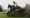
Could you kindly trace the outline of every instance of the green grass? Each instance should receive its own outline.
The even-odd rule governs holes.
[[[6,18],[6,14],[0,13],[0,18]]]
[[[8,17],[6,14],[0,13],[0,18],[28,18],[26,17]]]

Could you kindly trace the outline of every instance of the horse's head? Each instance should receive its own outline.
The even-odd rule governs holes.
[[[11,9],[12,7],[9,3],[8,8],[10,7]]]

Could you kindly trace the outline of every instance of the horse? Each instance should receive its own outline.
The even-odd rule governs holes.
[[[7,15],[12,16],[21,16],[19,15],[24,16],[26,15],[24,15],[25,13],[25,9],[22,8],[18,6],[18,5],[14,7],[14,5],[10,6],[12,5],[9,5],[8,8],[10,7],[10,11],[8,11]]]

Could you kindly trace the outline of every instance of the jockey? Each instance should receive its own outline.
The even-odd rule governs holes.
[[[15,1],[13,3],[14,7],[17,5]]]

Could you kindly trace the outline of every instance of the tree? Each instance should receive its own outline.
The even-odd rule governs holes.
[[[30,17],[30,4],[26,4],[26,7],[25,7],[27,15],[28,16]]]
[[[2,12],[2,6],[0,6],[0,12]]]

